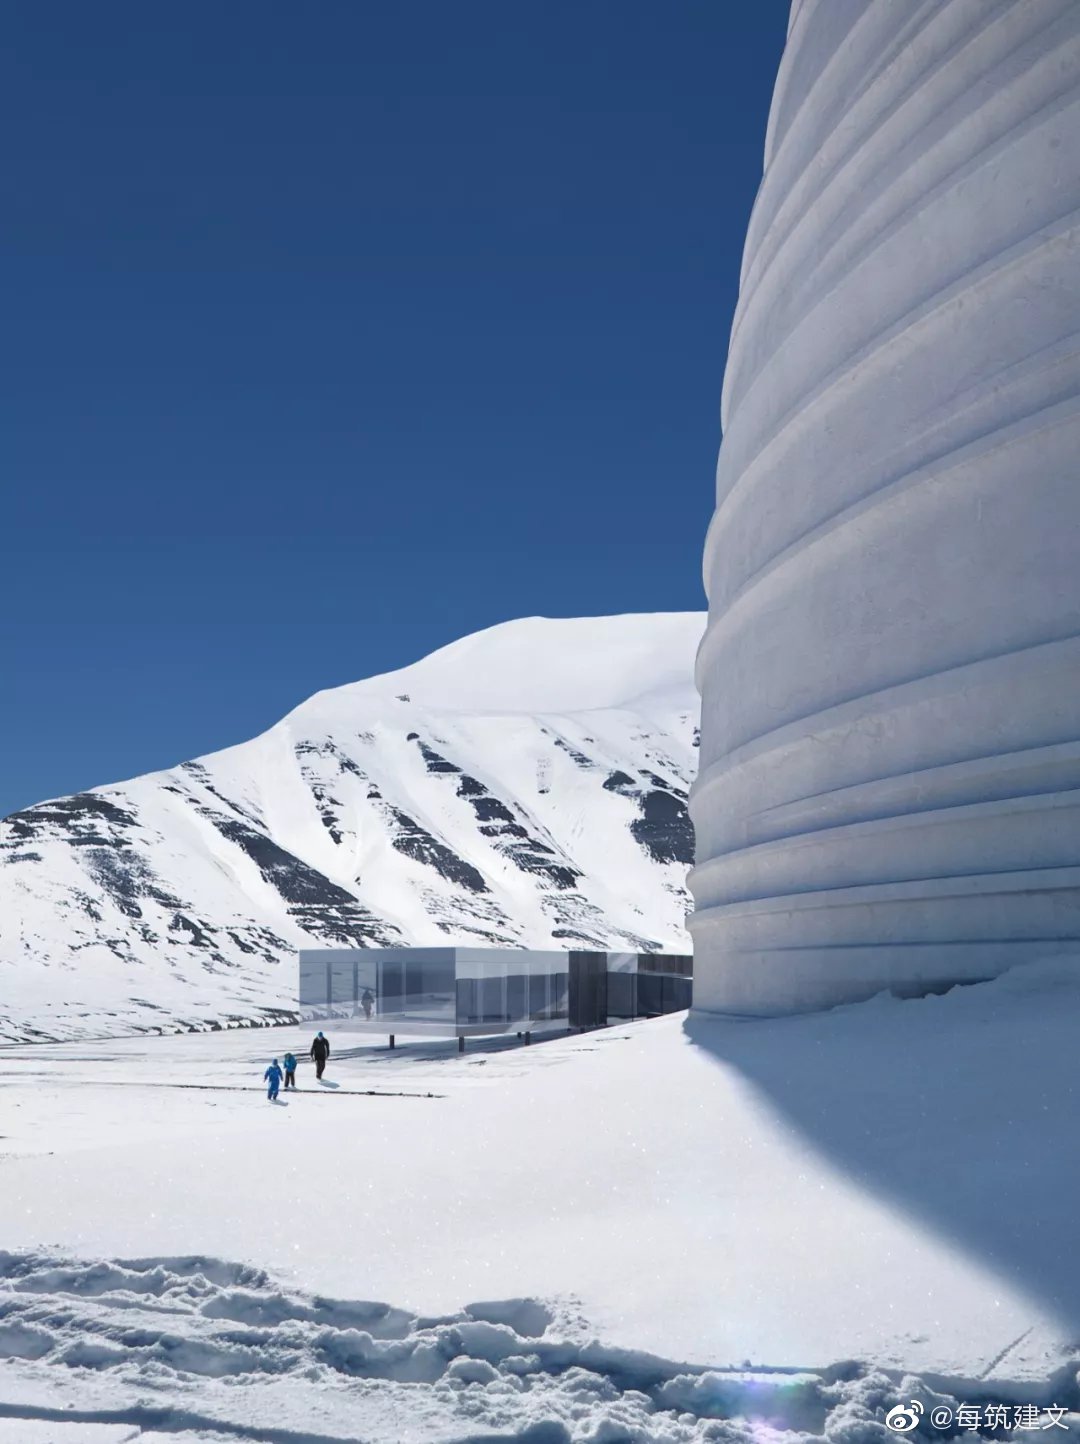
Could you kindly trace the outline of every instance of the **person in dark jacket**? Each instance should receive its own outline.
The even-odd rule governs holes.
[[[366,1020],[370,1020],[376,999],[370,989],[365,989],[360,999],[361,1006]]]
[[[321,1079],[330,1053],[330,1044],[320,1030],[312,1043],[310,1054],[315,1063],[317,1079]]]
[[[269,1101],[276,1101],[282,1078],[282,1070],[276,1057],[264,1073],[264,1079],[268,1084],[268,1091],[267,1096]]]
[[[284,1072],[284,1087],[286,1090],[290,1088],[295,1090],[296,1086],[295,1074],[297,1065],[297,1061],[295,1057],[291,1052],[287,1052],[284,1056],[283,1060]]]

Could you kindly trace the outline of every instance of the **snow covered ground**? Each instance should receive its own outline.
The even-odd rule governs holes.
[[[212,1438],[319,1444],[335,1441],[526,1441],[537,1444],[828,1439],[850,1444],[893,1437],[882,1421],[896,1403],[1079,1409],[1074,1347],[1080,1338],[1080,1263],[1075,1246],[1076,1107],[1080,1092],[1080,966],[1037,963],[989,983],[918,1001],[881,999],[809,1018],[711,1023],[679,1016],[521,1047],[476,1043],[465,1056],[425,1039],[393,1054],[342,1034],[323,1088],[302,1065],[299,1092],[269,1105],[259,1079],[268,1058],[307,1041],[297,1028],[0,1048],[0,1440],[39,1441]]]

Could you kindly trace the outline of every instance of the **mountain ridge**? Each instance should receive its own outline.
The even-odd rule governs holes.
[[[0,1036],[11,1039],[225,1025],[276,1018],[295,1007],[295,952],[299,946],[462,943],[520,946],[684,948],[685,873],[693,848],[685,798],[696,764],[696,699],[690,675],[704,616],[684,613],[510,622],[466,637],[403,669],[314,694],[259,736],[171,768],[24,808],[0,822]]]

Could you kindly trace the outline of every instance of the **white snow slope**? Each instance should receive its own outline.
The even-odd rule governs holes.
[[[296,950],[302,946],[442,943],[687,949],[685,878],[693,847],[685,800],[695,767],[697,701],[691,668],[705,618],[695,613],[513,621],[466,638],[403,670],[315,695],[255,740],[162,772],[28,808],[0,822],[0,1039],[63,1038],[279,1017],[296,1006]]]
[[[1053,1439],[1051,1408],[1079,1410],[1080,1256],[1075,1246],[1076,1100],[1080,1093],[1080,969],[1076,961],[1029,965],[984,984],[918,1000],[882,998],[812,1017],[729,1022],[674,1016],[521,1047],[416,1043],[392,1053],[333,1031],[331,1067],[321,1088],[302,1062],[299,1091],[269,1105],[259,1081],[269,1055],[308,1043],[300,1028],[0,1047],[0,1414],[21,1444],[77,1444],[96,1425],[108,1440],[235,1439],[273,1444],[496,1444],[885,1444],[887,1411],[915,1397],[927,1408],[920,1441],[957,1436],[929,1425],[930,1407],[1034,1408]],[[1073,1412],[1061,1437],[1078,1437],[1080,1413]]]

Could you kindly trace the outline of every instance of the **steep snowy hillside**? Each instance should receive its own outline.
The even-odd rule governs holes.
[[[0,822],[0,1038],[62,1037],[271,1017],[295,1004],[295,951],[299,946],[467,942],[530,946],[682,947],[692,836],[684,800],[695,769],[697,702],[691,668],[705,619],[697,613],[511,622],[464,639],[401,671],[318,694],[254,740],[165,771],[28,808]]]

